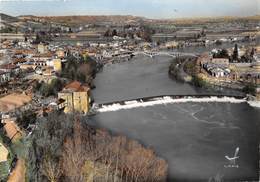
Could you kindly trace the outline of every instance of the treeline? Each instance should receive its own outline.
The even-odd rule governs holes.
[[[152,35],[155,34],[155,30],[149,26],[147,25],[143,25],[137,28],[133,27],[132,27],[129,25],[124,27],[123,30],[111,29],[107,29],[104,34],[104,37],[106,37],[121,36],[119,37],[134,39],[135,37],[136,36],[146,41],[151,42],[152,40]]]
[[[182,77],[181,72],[181,71],[185,71],[184,72],[192,77],[190,84],[194,85],[196,87],[203,87],[207,86],[206,82],[201,78],[197,76],[198,72],[198,69],[196,65],[197,58],[179,57],[174,59],[173,60],[169,67],[169,71],[168,71],[171,77],[172,77],[177,81],[185,82],[184,81],[186,80]],[[182,68],[181,64],[184,64]],[[187,61],[185,64],[183,63],[186,61]],[[182,69],[184,70],[181,70]]]
[[[230,62],[248,63],[254,62],[255,48],[250,48],[246,49],[245,53],[240,57],[239,54],[239,49],[237,44],[236,43],[233,51],[231,55],[229,55],[229,53],[227,49],[222,49],[217,52],[216,51],[213,55],[213,58],[222,58],[229,59]]]
[[[78,59],[72,55],[70,55],[67,57],[67,61],[63,66],[61,74],[59,76],[66,78],[70,80],[76,80],[91,85],[96,73],[98,66],[95,60],[88,56],[86,57],[79,57]]]
[[[93,128],[88,125],[84,119],[74,115],[68,115],[56,113],[51,113],[46,117],[38,119],[38,124],[30,139],[28,159],[27,177],[29,181],[75,182],[96,181],[149,181],[166,181],[167,171],[167,165],[164,160],[157,158],[153,150],[144,148],[142,145],[135,141],[129,140],[122,136],[112,136],[107,131]]]

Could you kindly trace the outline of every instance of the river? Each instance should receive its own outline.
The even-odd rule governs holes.
[[[169,166],[169,181],[207,181],[218,174],[227,180],[233,181],[244,180],[258,180],[258,168],[259,154],[258,150],[260,113],[258,108],[251,107],[246,103],[194,103],[179,103],[165,104],[146,107],[135,108],[110,112],[99,113],[91,118],[90,123],[99,127],[106,128],[116,134],[122,134],[139,141],[146,146],[154,149],[157,154],[168,162]],[[131,61],[107,66],[98,74],[95,80],[96,89],[92,93],[96,103],[103,103],[121,100],[128,100],[143,97],[159,95],[174,95],[216,94],[218,93],[233,94],[238,92],[226,89],[215,90],[209,89],[199,89],[185,83],[179,83],[171,79],[168,75],[168,68],[171,58],[164,56],[157,56],[153,58],[142,56],[137,56]],[[236,147],[240,147],[239,156],[237,163],[238,167],[228,168],[229,162],[224,156],[233,157]]]

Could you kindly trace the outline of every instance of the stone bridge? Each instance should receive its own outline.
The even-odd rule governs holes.
[[[156,52],[158,51],[138,51],[136,52],[132,52],[132,54],[136,56],[137,55],[143,55],[148,56],[152,58],[155,56],[159,56],[160,55],[173,57],[176,58],[174,57],[186,56],[193,57],[197,57],[199,56],[193,53],[178,52],[174,52],[160,51]]]

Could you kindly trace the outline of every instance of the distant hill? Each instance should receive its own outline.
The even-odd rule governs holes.
[[[173,21],[178,24],[182,24],[203,23],[210,22],[208,23],[219,22],[224,22],[241,21],[260,21],[260,15],[254,15],[256,16],[240,17],[227,16],[223,17],[204,17],[198,18],[200,17],[192,18],[183,18],[173,19],[170,21]]]
[[[150,19],[142,17],[127,15],[105,15],[95,16],[88,15],[66,16],[44,16],[24,15],[15,17],[0,13],[3,22],[10,23],[20,21],[25,21],[30,20],[28,21],[45,22],[53,22],[63,24],[71,25],[71,26],[75,25],[90,24],[100,24],[98,23],[105,24],[122,24],[120,25],[129,24],[142,24],[140,23],[155,24],[197,24],[208,23],[221,22],[244,21],[260,21],[260,15],[251,16],[247,17],[234,17],[230,16],[222,17],[208,17],[210,18],[204,17],[187,18],[169,19]]]
[[[2,13],[0,13],[1,21],[4,22],[10,23],[19,21],[18,18],[12,16]]]
[[[125,16],[117,15],[113,15],[115,16],[53,16],[37,17],[46,21],[50,21],[58,23],[69,24],[71,25],[76,24],[89,24],[106,22],[115,23],[138,23],[143,22],[145,18],[132,16],[129,15]]]

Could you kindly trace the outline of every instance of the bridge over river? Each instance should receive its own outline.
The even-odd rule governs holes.
[[[132,54],[136,56],[137,55],[143,55],[148,56],[152,58],[155,56],[163,56],[178,57],[182,56],[197,57],[197,54],[193,53],[179,52],[163,51],[135,51],[137,52],[132,52]]]

